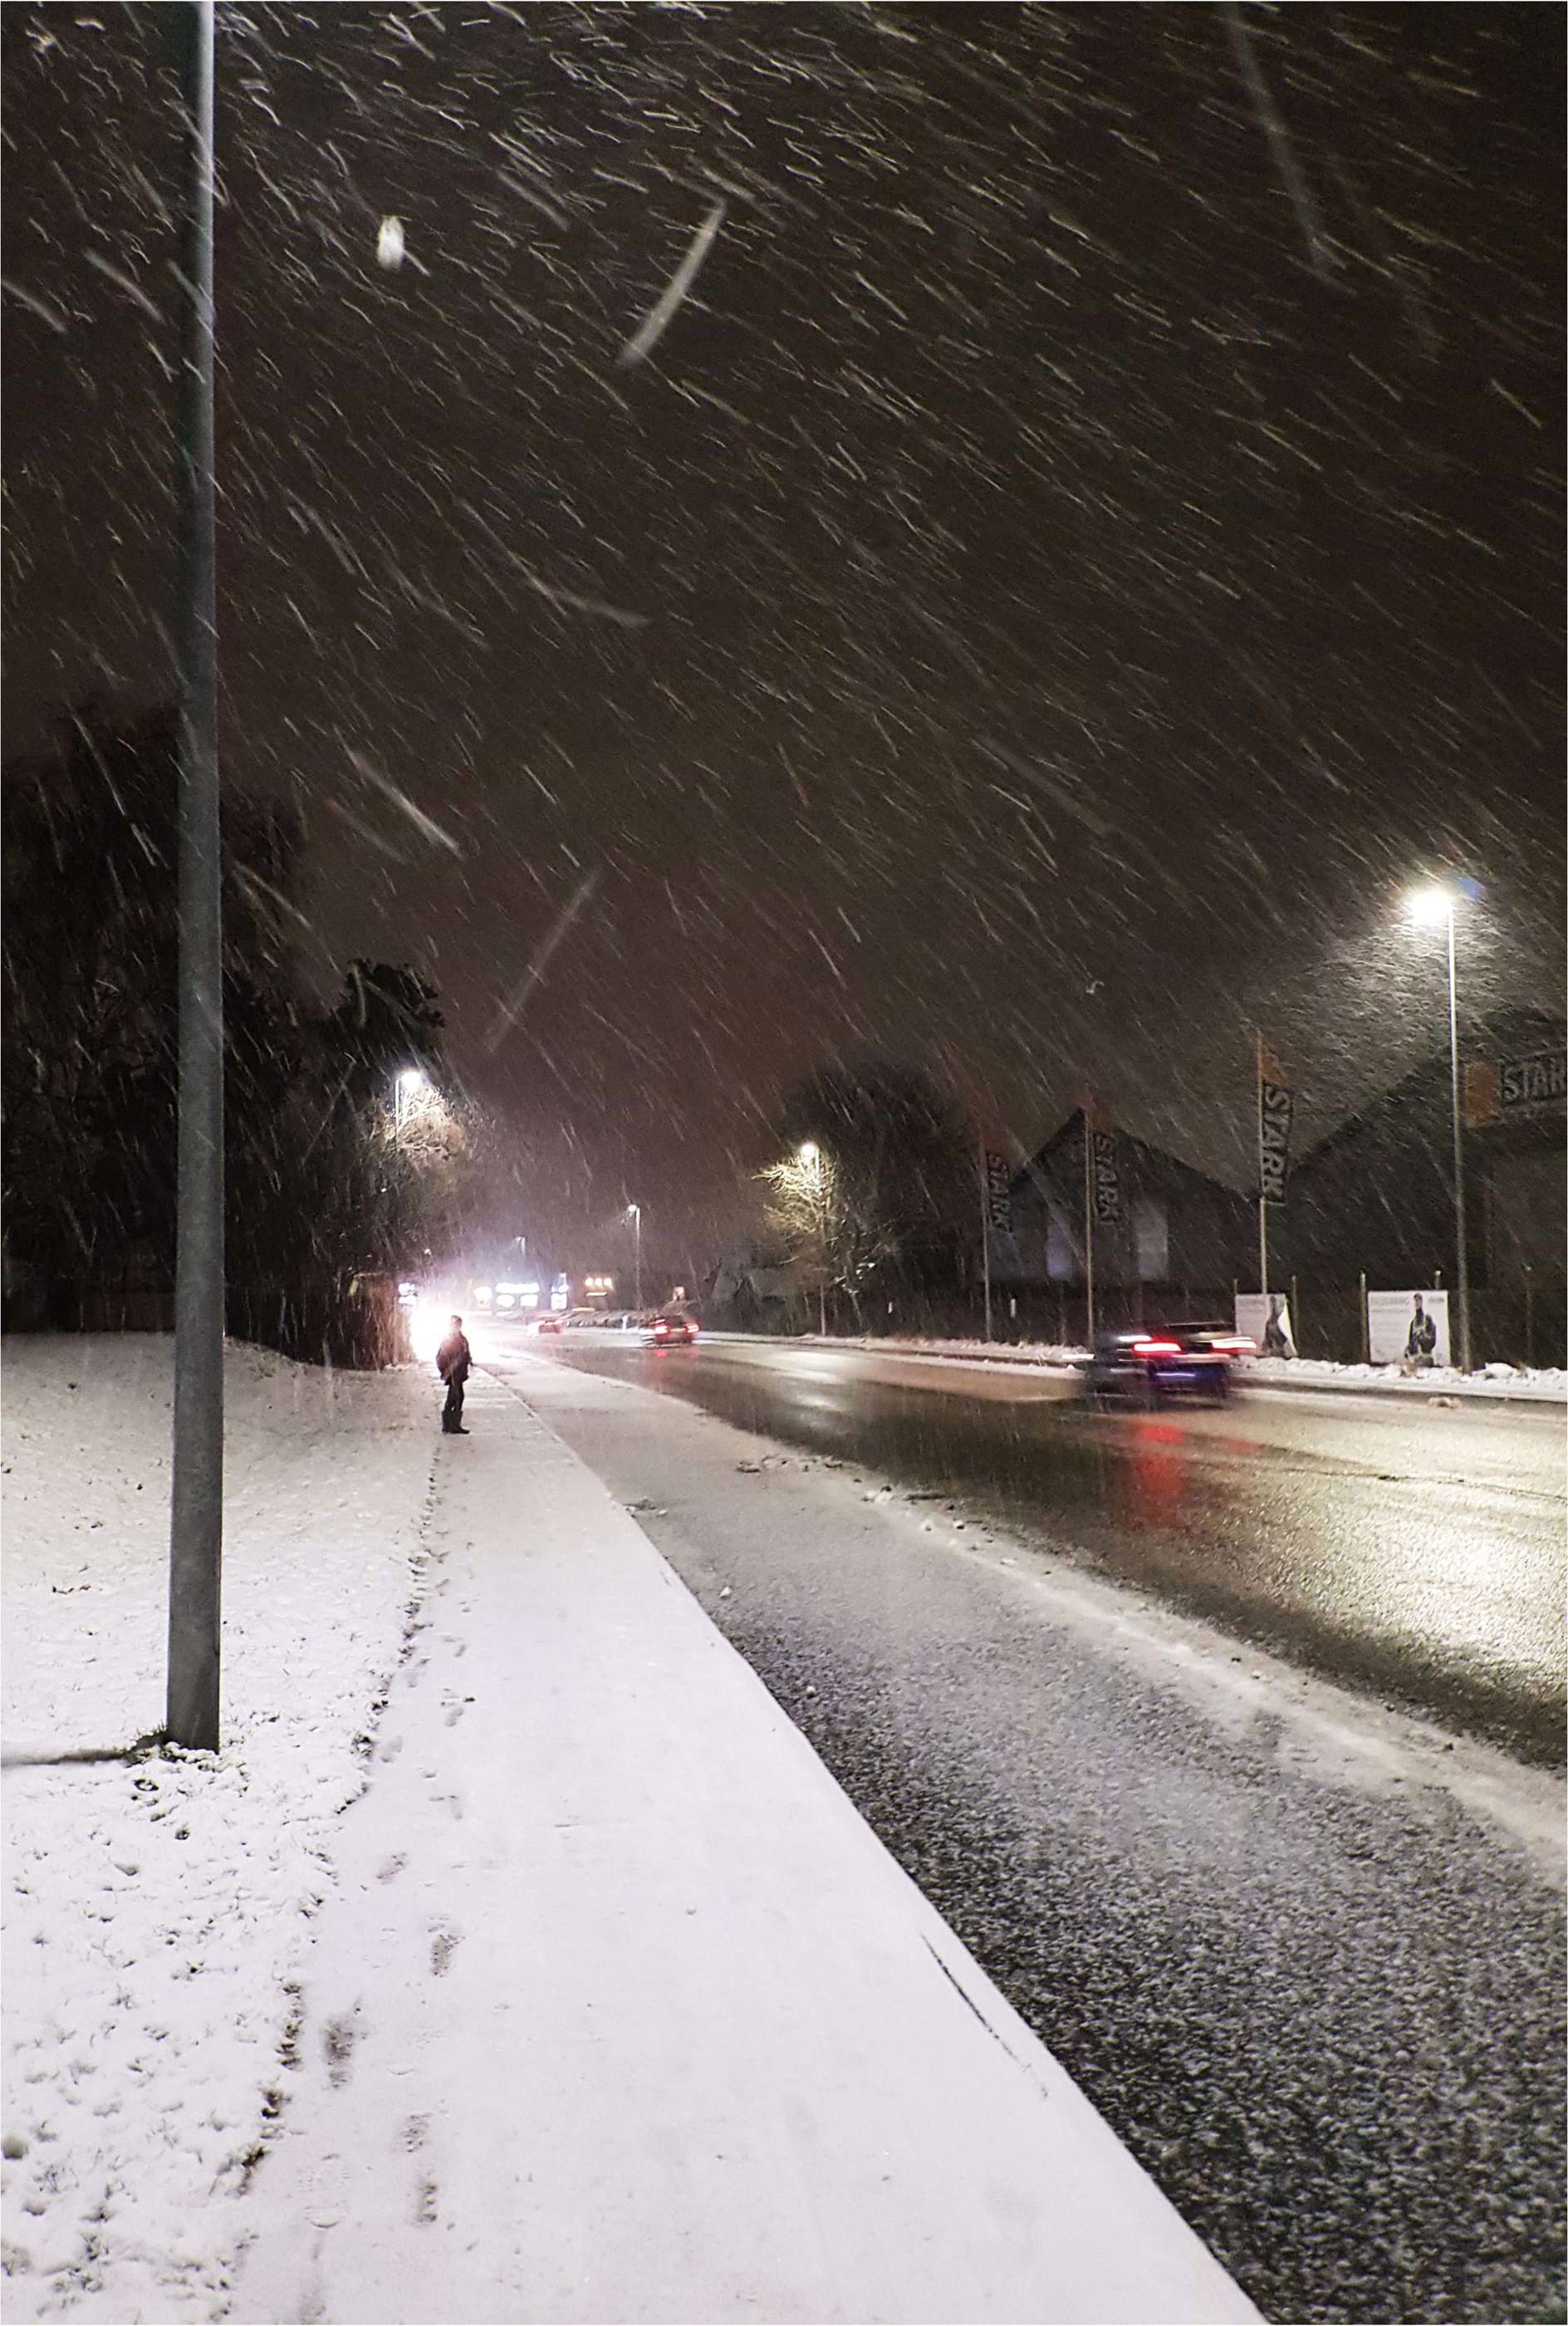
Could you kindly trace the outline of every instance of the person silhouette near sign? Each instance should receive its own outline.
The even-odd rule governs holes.
[[[1414,1295],[1414,1307],[1402,1363],[1405,1371],[1430,1369],[1433,1365],[1437,1339],[1436,1321],[1424,1311],[1422,1295]]]

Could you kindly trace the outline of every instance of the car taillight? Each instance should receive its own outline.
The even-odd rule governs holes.
[[[1140,1340],[1133,1344],[1133,1354],[1141,1357],[1149,1357],[1165,1355],[1178,1355],[1182,1354],[1181,1344],[1173,1341],[1153,1340]]]

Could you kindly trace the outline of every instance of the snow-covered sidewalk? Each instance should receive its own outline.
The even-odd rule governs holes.
[[[802,1737],[608,1491],[513,1393],[481,1375],[470,1391],[470,1437],[440,1440],[422,1377],[330,1382],[246,1350],[235,1353],[227,1737],[219,1763],[30,1763],[14,1772],[9,2078],[9,2316],[368,2320],[1241,2320],[1256,2313],[861,1821]],[[166,1402],[166,1345],[140,1344],[144,1377],[111,1393],[102,1344],[32,1344],[8,1382],[7,1449],[24,1641],[11,1640],[19,1735],[32,1751],[116,1744],[155,1718],[164,1483],[150,1467]],[[59,1352],[92,1348],[77,1450],[58,1456]],[[100,1695],[82,1671],[83,1585],[116,1684]],[[355,1750],[385,1689],[368,1764]]]
[[[1374,1365],[1305,1358],[1243,1360],[1235,1377],[1240,1386],[1403,1395],[1420,1399],[1453,1398],[1568,1403],[1568,1372],[1559,1368],[1527,1368],[1492,1363],[1470,1375],[1447,1366],[1407,1376],[1397,1364]],[[974,1339],[807,1335],[790,1336],[786,1345],[857,1350],[885,1356],[988,1363],[1006,1369],[1071,1371],[1087,1362],[1088,1351],[1072,1344],[990,1342]],[[756,1335],[709,1333],[713,1340],[747,1340]]]
[[[5,2315],[169,2321],[218,2315],[245,2211],[241,2194],[276,2105],[282,2052],[342,1807],[364,1786],[366,1734],[401,1651],[434,1454],[431,1388],[406,1376],[327,1375],[243,1344],[228,1350],[224,1746],[218,1759],[125,1756],[163,1717],[172,1341],[152,1335],[8,1340],[4,1377],[5,1775]]]
[[[275,2151],[256,2179],[267,2225],[240,2278],[232,2316],[250,2320],[1228,2320],[1255,2313],[877,1841],[784,1714],[608,1491],[514,1395],[484,1379],[471,1393],[472,1438],[442,1453],[429,1629],[388,1704],[374,1782],[340,1831],[340,1893],[323,1913],[295,2084]]]

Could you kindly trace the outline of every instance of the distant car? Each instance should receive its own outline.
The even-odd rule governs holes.
[[[1219,1325],[1179,1324],[1100,1334],[1081,1376],[1084,1395],[1096,1400],[1123,1398],[1147,1409],[1175,1397],[1199,1397],[1221,1404],[1229,1395],[1232,1368],[1238,1357],[1252,1353],[1253,1343]]]
[[[555,1314],[545,1314],[538,1317],[533,1325],[534,1333],[539,1335],[559,1335],[562,1330],[562,1319]]]
[[[654,1317],[645,1326],[644,1335],[645,1345],[660,1348],[673,1345],[690,1345],[695,1343],[699,1335],[699,1326],[691,1318],[679,1315]]]

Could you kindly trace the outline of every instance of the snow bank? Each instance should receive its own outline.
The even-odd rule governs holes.
[[[359,1740],[400,1652],[435,1447],[429,1391],[409,1375],[327,1375],[242,1344],[229,1348],[223,1749],[218,1755],[123,1756],[162,1717],[172,1342],[162,1337],[106,1335],[7,1343],[4,1430],[6,1829],[4,2227],[7,2316],[175,2320],[210,2316],[227,2288],[236,2198],[259,2141],[292,2009],[287,1986],[304,1955],[335,1816],[364,1783]]]
[[[1441,1396],[1529,1399],[1550,1402],[1568,1402],[1568,1372],[1561,1369],[1517,1367],[1494,1363],[1470,1375],[1451,1367],[1406,1376],[1398,1365],[1348,1364],[1327,1360],[1261,1358],[1245,1362],[1239,1378],[1268,1385],[1305,1386],[1315,1384],[1341,1388],[1392,1391],[1421,1397]]]
[[[1396,1364],[1377,1366],[1323,1360],[1245,1359],[1239,1378],[1270,1386],[1321,1386],[1406,1392],[1418,1396],[1512,1397],[1568,1403],[1568,1371],[1554,1368],[1525,1368],[1495,1362],[1469,1375],[1450,1367],[1406,1377]],[[1087,1362],[1088,1350],[1072,1344],[989,1342],[971,1338],[796,1335],[796,1344],[858,1349],[882,1354],[980,1359],[993,1363],[1067,1368]],[[713,1334],[709,1338],[746,1337]]]
[[[993,1363],[1015,1363],[1069,1367],[1087,1361],[1089,1351],[1074,1344],[988,1341],[979,1338],[858,1335],[855,1336],[812,1335],[794,1336],[801,1343],[826,1347],[862,1349],[872,1353],[984,1359]],[[710,1334],[710,1338],[728,1337]]]

